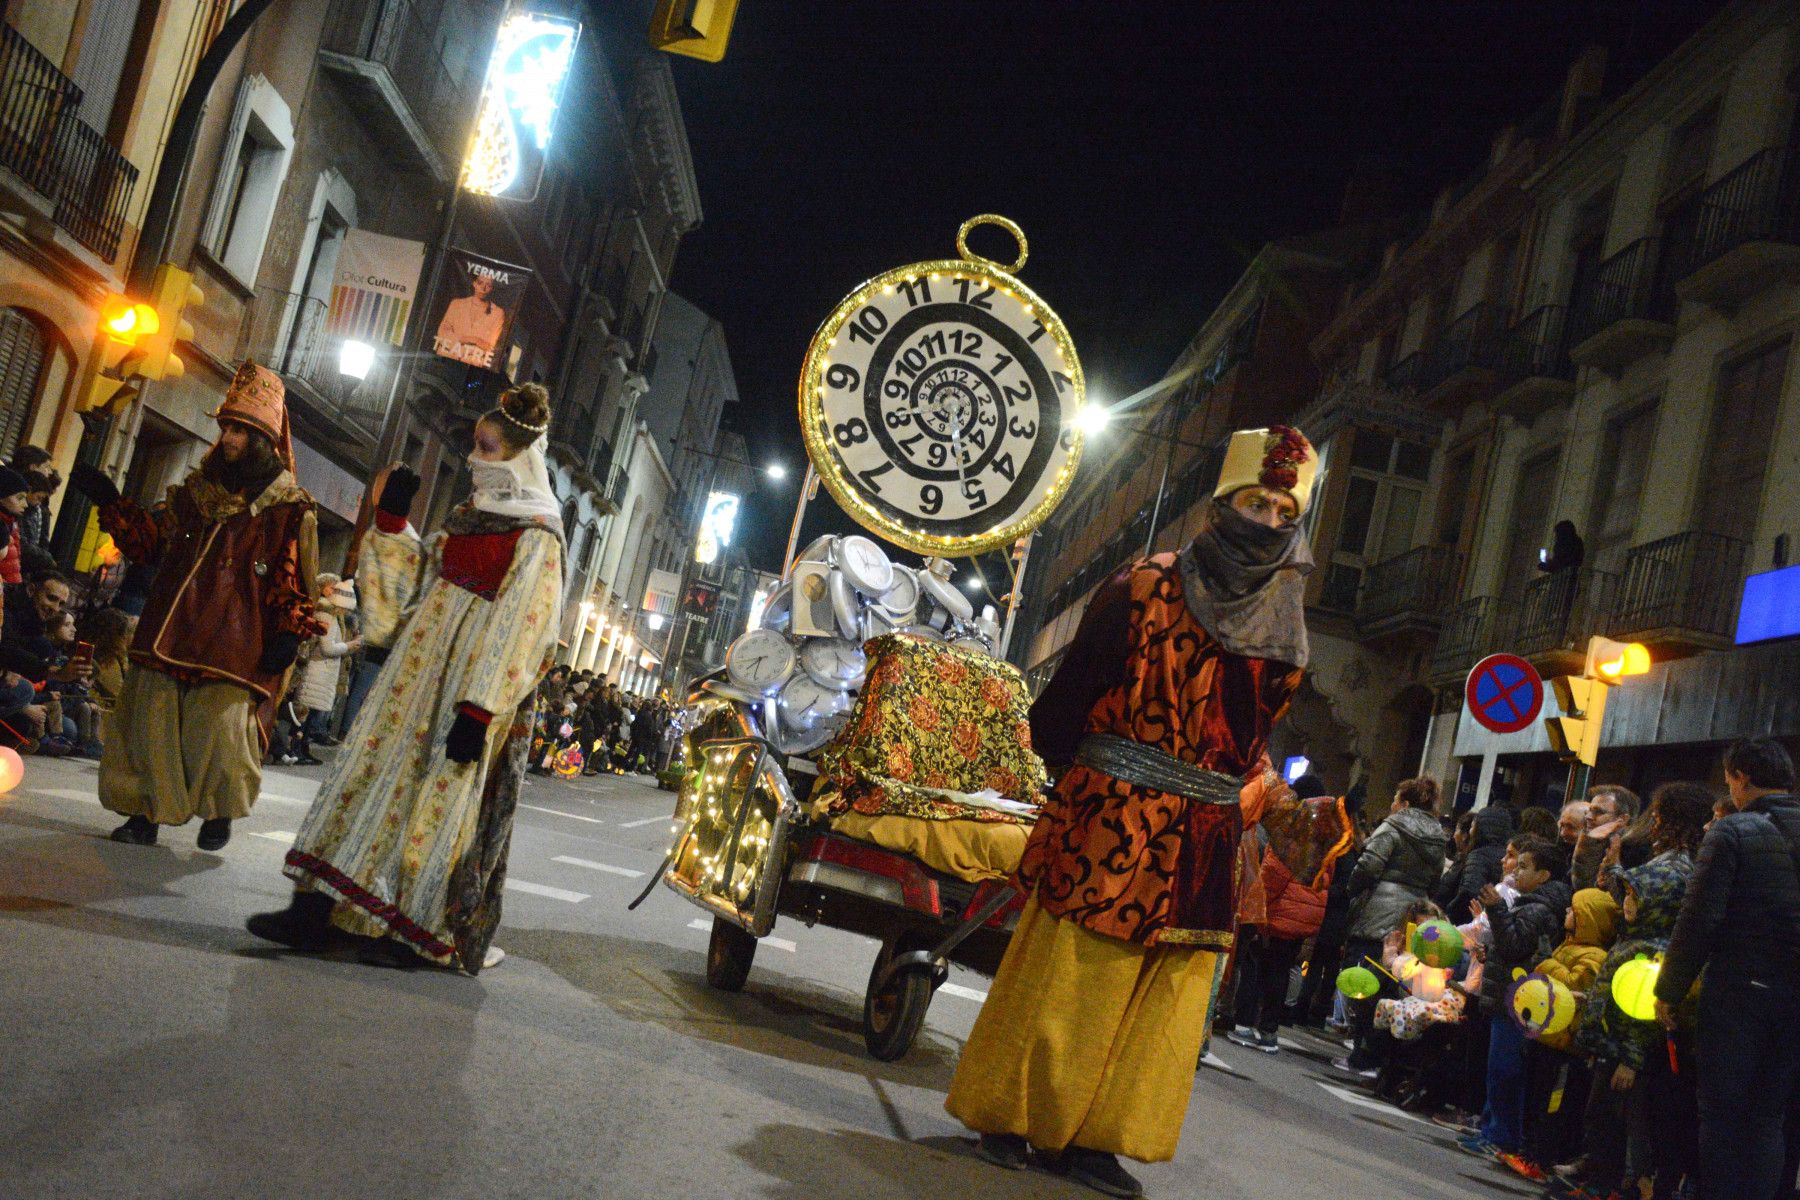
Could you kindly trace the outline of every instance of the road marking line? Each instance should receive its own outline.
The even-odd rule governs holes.
[[[952,983],[947,983],[940,986],[937,990],[947,994],[983,1003],[988,997],[988,993]]]
[[[777,949],[792,953],[797,952],[797,944],[790,940],[771,936],[767,936],[757,940],[761,943]],[[703,918],[695,918],[689,922],[688,928],[703,931],[710,931],[713,927],[712,922]]]
[[[621,823],[618,827],[622,829],[630,829],[665,821],[672,821],[672,816],[658,816]]]
[[[642,878],[646,872],[616,866],[571,856],[560,855],[552,858],[553,862],[576,866],[607,873],[615,874],[628,878]]]
[[[607,822],[598,819],[565,812],[561,810],[520,803],[518,807],[565,817],[598,825],[603,825]]]
[[[1351,1105],[1376,1111],[1385,1115],[1399,1118],[1436,1128],[1430,1121],[1405,1112],[1385,1103],[1366,1098],[1348,1089],[1330,1084],[1323,1081],[1315,1081],[1324,1090]]]
[[[573,903],[580,903],[590,898],[588,894],[511,879],[504,884],[507,891],[517,891]]]
[[[254,832],[250,835],[290,845],[294,844],[297,834],[292,831],[275,830],[263,832]]]

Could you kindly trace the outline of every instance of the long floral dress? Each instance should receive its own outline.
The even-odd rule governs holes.
[[[496,926],[518,784],[525,768],[533,719],[531,699],[557,640],[562,589],[562,538],[548,525],[489,518],[465,508],[452,515],[450,536],[432,539],[425,564],[423,589],[287,856],[286,873],[301,884],[337,898],[332,923],[355,934],[397,937],[427,959],[478,972]],[[472,708],[491,714],[485,753],[473,764],[448,761],[444,740],[460,709]]]

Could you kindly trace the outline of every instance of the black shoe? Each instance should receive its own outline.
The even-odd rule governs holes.
[[[340,739],[328,736],[313,739],[313,745],[331,748],[338,747],[341,743]]]
[[[215,851],[221,849],[229,842],[231,835],[231,818],[216,818],[203,821],[197,837],[197,847],[204,851]]]
[[[1074,1146],[1070,1146],[1047,1164],[1055,1173],[1062,1174],[1092,1189],[1114,1197],[1133,1198],[1144,1196],[1141,1183],[1121,1166],[1115,1155]]]
[[[313,766],[324,765],[322,761],[309,752],[298,757],[294,765]]]
[[[1023,1136],[1009,1134],[984,1134],[979,1137],[975,1150],[976,1155],[988,1163],[1009,1170],[1023,1170],[1027,1163],[1029,1144]]]
[[[111,840],[126,844],[149,846],[157,844],[159,826],[142,816],[132,816],[110,833]]]
[[[400,970],[411,970],[420,966],[424,960],[401,942],[390,937],[370,941],[357,951],[357,959],[364,964]]]
[[[331,897],[321,893],[296,891],[287,910],[254,914],[246,920],[246,928],[255,936],[303,951],[317,951],[327,949],[350,937],[330,925],[329,920],[334,903]]]

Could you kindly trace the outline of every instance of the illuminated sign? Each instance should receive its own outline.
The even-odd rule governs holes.
[[[499,28],[482,95],[474,140],[462,169],[462,187],[471,192],[508,199],[529,200],[535,197],[581,28],[578,22],[548,15],[514,12],[506,17]]]
[[[738,495],[716,491],[709,493],[696,544],[695,561],[700,564],[711,564],[717,560],[722,549],[730,544],[741,501]]]
[[[1285,759],[1282,774],[1284,781],[1290,785],[1297,781],[1300,777],[1309,771],[1311,764],[1309,758],[1303,755],[1295,755]]]
[[[1735,639],[1736,644],[1741,645],[1800,635],[1800,565],[1751,575],[1745,580]]]

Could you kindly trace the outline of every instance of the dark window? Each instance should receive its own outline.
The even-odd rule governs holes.
[[[1774,428],[1789,351],[1789,341],[1785,340],[1727,364],[1720,373],[1719,393],[1712,419],[1711,447],[1705,458],[1697,507],[1698,527],[1704,531],[1745,539],[1756,525],[1770,450],[1769,431]]]
[[[10,459],[18,446],[36,405],[47,351],[46,344],[38,325],[17,308],[0,309],[0,457]]]

